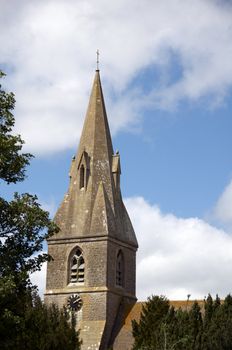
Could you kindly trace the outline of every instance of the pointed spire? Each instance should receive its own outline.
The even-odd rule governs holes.
[[[88,108],[82,133],[79,146],[79,150],[77,156],[78,160],[81,156],[85,148],[87,153],[94,155],[100,151],[101,155],[110,160],[113,154],[113,150],[111,137],[108,123],[104,100],[101,84],[100,75],[99,70],[96,70],[95,76],[90,97]]]
[[[137,242],[135,236],[134,231],[122,200],[120,188],[120,173],[121,173],[119,152],[114,156],[111,137],[108,123],[101,83],[99,70],[96,71],[84,124],[77,153],[73,159],[70,171],[70,183],[68,192],[56,214],[55,221],[61,229],[57,236],[82,237],[101,235],[108,235],[137,247]]]

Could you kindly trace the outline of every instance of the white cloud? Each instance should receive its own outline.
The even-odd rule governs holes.
[[[42,299],[45,291],[46,283],[46,275],[47,263],[44,263],[40,271],[37,271],[32,274],[31,275],[31,281],[33,284],[34,285],[38,286],[39,290],[39,294]]]
[[[170,299],[186,299],[189,293],[192,299],[200,298],[201,299],[209,293],[213,295],[218,294],[222,297],[232,292],[230,277],[232,273],[232,237],[224,231],[218,229],[204,221],[197,218],[179,218],[171,214],[163,214],[158,207],[151,205],[141,197],[127,198],[126,203],[139,243],[139,247],[137,259],[137,296],[139,300],[145,300],[149,295],[154,294],[165,295]],[[46,266],[44,265],[41,271],[33,274],[33,282],[39,286],[40,295],[43,295],[45,287]]]
[[[2,0],[0,18],[0,48],[1,66],[9,71],[7,85],[16,93],[17,101],[17,129],[24,137],[31,151],[45,153],[57,151],[76,145],[80,132],[92,79],[91,67],[94,67],[95,49],[99,48],[101,52],[101,64],[107,102],[114,132],[122,128],[127,128],[141,119],[141,111],[144,107],[157,108],[169,108],[176,105],[183,98],[197,100],[203,96],[211,95],[214,104],[222,101],[232,84],[232,25],[232,6],[224,1],[198,0],[194,1],[186,0],[161,1],[147,0],[142,2],[138,0],[98,1],[51,0],[33,1]],[[145,94],[139,79],[133,91],[129,88],[137,73],[152,65],[158,68],[161,75],[159,84],[153,84],[149,92]],[[178,66],[179,73],[174,80],[170,78]]]
[[[139,246],[137,268],[137,294],[139,299],[143,300],[152,294],[162,294],[171,299],[187,299],[187,294],[191,294],[191,298],[204,298],[208,293],[217,294],[224,296],[231,292],[231,285],[229,277],[232,272],[232,237],[225,232],[210,225],[206,222],[197,218],[179,218],[171,214],[165,214],[161,212],[157,206],[153,206],[148,203],[141,197],[131,198],[126,200],[126,204],[138,238]]]
[[[226,187],[215,206],[213,213],[214,218],[215,218],[229,227],[232,228],[232,179],[229,184]]]

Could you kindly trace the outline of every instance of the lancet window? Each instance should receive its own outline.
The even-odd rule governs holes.
[[[117,255],[116,264],[116,285],[121,286],[123,286],[124,282],[124,260],[122,251],[120,250]]]
[[[78,248],[73,254],[70,261],[70,283],[84,283],[85,264],[82,251]]]
[[[85,169],[83,163],[80,168],[80,189],[84,187],[85,187]]]
[[[86,151],[83,151],[78,167],[79,175],[79,188],[82,189],[87,188],[89,178],[90,174],[90,158],[87,153]]]

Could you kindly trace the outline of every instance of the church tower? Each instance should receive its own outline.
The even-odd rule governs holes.
[[[122,199],[120,187],[120,177],[121,171],[119,153],[114,154],[101,85],[99,70],[96,70],[95,76],[86,116],[77,154],[72,160],[70,171],[70,181],[69,188],[55,216],[55,221],[61,230],[48,240],[48,252],[54,259],[48,263],[45,299],[46,303],[57,303],[61,308],[64,304],[75,312],[77,323],[77,327],[80,331],[80,337],[83,341],[82,350],[106,350],[113,346],[114,340],[123,324],[125,318],[136,302],[135,289],[136,258],[137,240],[130,220]]]

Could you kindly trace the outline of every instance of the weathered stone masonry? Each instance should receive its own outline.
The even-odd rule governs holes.
[[[55,216],[55,221],[60,228],[60,232],[48,240],[48,252],[54,259],[48,263],[47,272],[47,281],[45,299],[47,303],[55,302],[60,306],[66,305],[75,311],[77,320],[77,326],[80,330],[80,336],[83,341],[82,350],[93,349],[107,350],[114,342],[126,318],[136,301],[135,290],[136,252],[138,245],[132,225],[122,200],[120,185],[120,178],[121,170],[119,153],[114,154],[107,118],[99,72],[97,69],[95,76],[84,125],[77,154],[73,159],[70,170],[70,182],[68,191]]]

